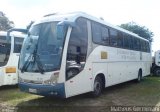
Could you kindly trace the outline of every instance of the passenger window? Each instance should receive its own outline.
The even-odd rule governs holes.
[[[92,30],[93,42],[101,44],[102,43],[101,30],[101,25],[97,23],[93,22],[92,23]],[[104,38],[105,40],[105,37]]]
[[[130,43],[129,41],[130,45],[130,49],[133,50],[134,50],[134,37],[130,36]]]
[[[117,43],[118,32],[116,30],[110,29],[110,45],[113,46],[117,46],[117,45],[118,41]]]
[[[122,32],[118,32],[118,36],[117,41],[118,47],[122,48],[123,46],[123,33]]]
[[[145,41],[142,40],[141,43],[141,51],[145,52]]]
[[[87,24],[87,20],[82,18],[79,18],[76,22],[76,27],[73,27],[72,30],[69,41],[67,53],[66,70],[66,80],[67,80],[73,77],[83,70],[83,69],[85,65],[87,53],[88,41],[88,35]]]
[[[140,40],[136,38],[134,38],[133,44],[134,50],[140,50]]]
[[[130,40],[129,35],[125,34],[124,35],[124,45],[123,43],[124,48],[129,49],[130,49]]]
[[[147,43],[145,40],[145,52],[148,52]]]
[[[105,27],[98,23],[92,22],[92,30],[93,42],[97,43],[98,44],[105,45],[109,45],[109,32],[107,27]]]
[[[147,52],[150,52],[150,45],[148,41],[147,44]]]
[[[101,27],[102,37],[101,36],[102,40],[102,44],[107,45],[109,45],[109,35],[108,28],[104,27]]]
[[[14,53],[20,53],[23,42],[24,39],[19,37],[15,37],[14,40]]]
[[[0,36],[0,67],[3,66],[5,66],[7,63],[10,56],[11,44],[11,38],[10,36],[8,40],[6,37],[7,36]]]

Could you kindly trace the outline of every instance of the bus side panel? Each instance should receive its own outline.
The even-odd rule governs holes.
[[[14,85],[18,83],[18,79],[17,70],[18,60],[19,54],[11,53],[13,54],[11,54],[6,67],[12,67],[16,68],[16,72],[10,73],[5,73],[4,78],[4,84],[2,85]]]
[[[3,67],[0,67],[0,85],[1,87],[4,83],[4,71]]]
[[[107,79],[107,80],[111,80],[109,84],[107,86],[113,85],[119,83],[123,82],[124,81],[128,80],[129,76],[128,71],[129,73],[129,70],[127,64],[128,63],[122,62],[109,62],[108,65],[108,74],[110,78],[111,79]],[[128,77],[125,76],[128,74]]]
[[[91,71],[90,71],[86,69],[87,70],[82,70],[81,72],[74,77],[65,82],[66,96],[66,97],[70,97],[76,95],[84,93],[91,91],[92,87],[91,89]],[[90,72],[85,72],[88,71]]]

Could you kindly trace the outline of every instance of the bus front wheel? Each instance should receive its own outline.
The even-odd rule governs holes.
[[[101,77],[97,76],[95,79],[93,87],[93,91],[91,93],[93,97],[97,97],[100,96],[100,95],[102,92],[103,87],[102,82],[102,81]]]

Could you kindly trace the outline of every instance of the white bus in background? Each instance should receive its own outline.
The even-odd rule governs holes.
[[[24,35],[15,33],[11,33],[9,37],[7,37],[7,32],[4,32],[0,31],[0,86],[7,85],[14,85],[18,83],[17,67],[18,63],[19,56],[22,44],[24,39]]]
[[[65,98],[84,93],[91,92],[93,96],[99,96],[104,88],[110,86],[131,80],[136,79],[141,82],[142,77],[146,76],[150,74],[151,60],[150,44],[149,41],[135,34],[115,26],[111,25],[107,23],[103,20],[96,18],[85,13],[78,12],[78,13],[61,14],[49,15],[34,23],[28,32],[28,36],[25,40],[22,47],[19,64],[19,87],[21,91],[27,92],[44,96],[57,96]]]
[[[157,52],[156,50],[152,59],[152,66],[151,70],[153,74],[153,75],[160,76],[160,50],[157,50]]]

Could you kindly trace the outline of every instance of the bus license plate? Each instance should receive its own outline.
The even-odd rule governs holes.
[[[29,92],[33,93],[37,93],[37,89],[29,88]]]

